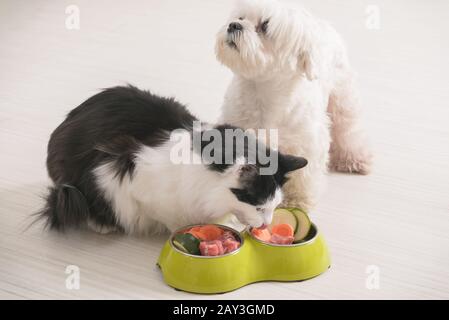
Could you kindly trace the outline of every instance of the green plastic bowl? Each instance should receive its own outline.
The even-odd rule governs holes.
[[[194,293],[208,294],[228,292],[255,282],[268,281],[303,281],[319,275],[327,270],[330,266],[330,256],[325,241],[314,224],[305,242],[289,245],[278,245],[265,243],[255,238],[247,231],[240,233],[226,226],[216,224],[221,228],[230,230],[240,236],[241,246],[236,251],[220,256],[215,257],[191,255],[178,250],[172,243],[173,237],[176,233],[192,226],[182,228],[173,234],[165,244],[158,259],[158,265],[162,272],[164,280],[168,285],[176,289]]]

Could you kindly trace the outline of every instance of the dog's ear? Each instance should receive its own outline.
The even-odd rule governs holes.
[[[319,76],[319,65],[318,52],[315,42],[320,35],[313,34],[314,30],[309,30],[313,27],[309,26],[308,28],[304,28],[304,32],[300,41],[301,44],[299,52],[298,63],[298,70],[303,73],[304,73],[308,80],[311,81],[317,79]]]
[[[304,73],[309,81],[310,81],[314,80],[318,78],[316,62],[314,58],[314,56],[312,52],[308,51],[305,51],[300,54],[299,61],[299,66],[300,70]]]

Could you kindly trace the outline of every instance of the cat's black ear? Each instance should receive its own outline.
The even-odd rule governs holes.
[[[284,155],[280,154],[279,157],[279,166],[281,171],[285,174],[292,171],[299,169],[300,169],[306,166],[308,162],[305,158],[291,155]]]
[[[308,162],[305,158],[296,156],[290,155],[279,154],[279,160],[278,164],[279,164],[278,174],[283,175],[287,174],[289,172],[300,169],[306,166]]]
[[[286,176],[286,174],[292,171],[300,169],[306,166],[308,162],[305,158],[291,155],[287,155],[279,154],[278,161],[278,170],[275,176],[276,181],[281,185],[283,185],[288,179]]]

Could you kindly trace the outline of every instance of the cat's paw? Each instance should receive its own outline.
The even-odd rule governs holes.
[[[113,226],[110,226],[100,225],[90,220],[88,222],[88,228],[93,231],[102,234],[107,234],[115,232],[119,231],[118,230],[118,228]]]

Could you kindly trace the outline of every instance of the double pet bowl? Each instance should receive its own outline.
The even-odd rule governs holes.
[[[264,281],[300,281],[309,279],[319,275],[327,270],[330,266],[330,256],[325,241],[316,227],[313,223],[309,234],[304,242],[290,245],[278,245],[266,243],[254,238],[248,230],[240,233],[234,229],[221,225],[216,226],[232,231],[238,236],[241,244],[237,250],[221,256],[201,256],[188,254],[177,249],[173,244],[173,237],[180,231],[186,229],[185,227],[174,233],[165,244],[162,250],[157,263],[162,272],[164,280],[168,285],[176,289],[189,292],[205,294],[222,293],[231,291],[252,283]]]

